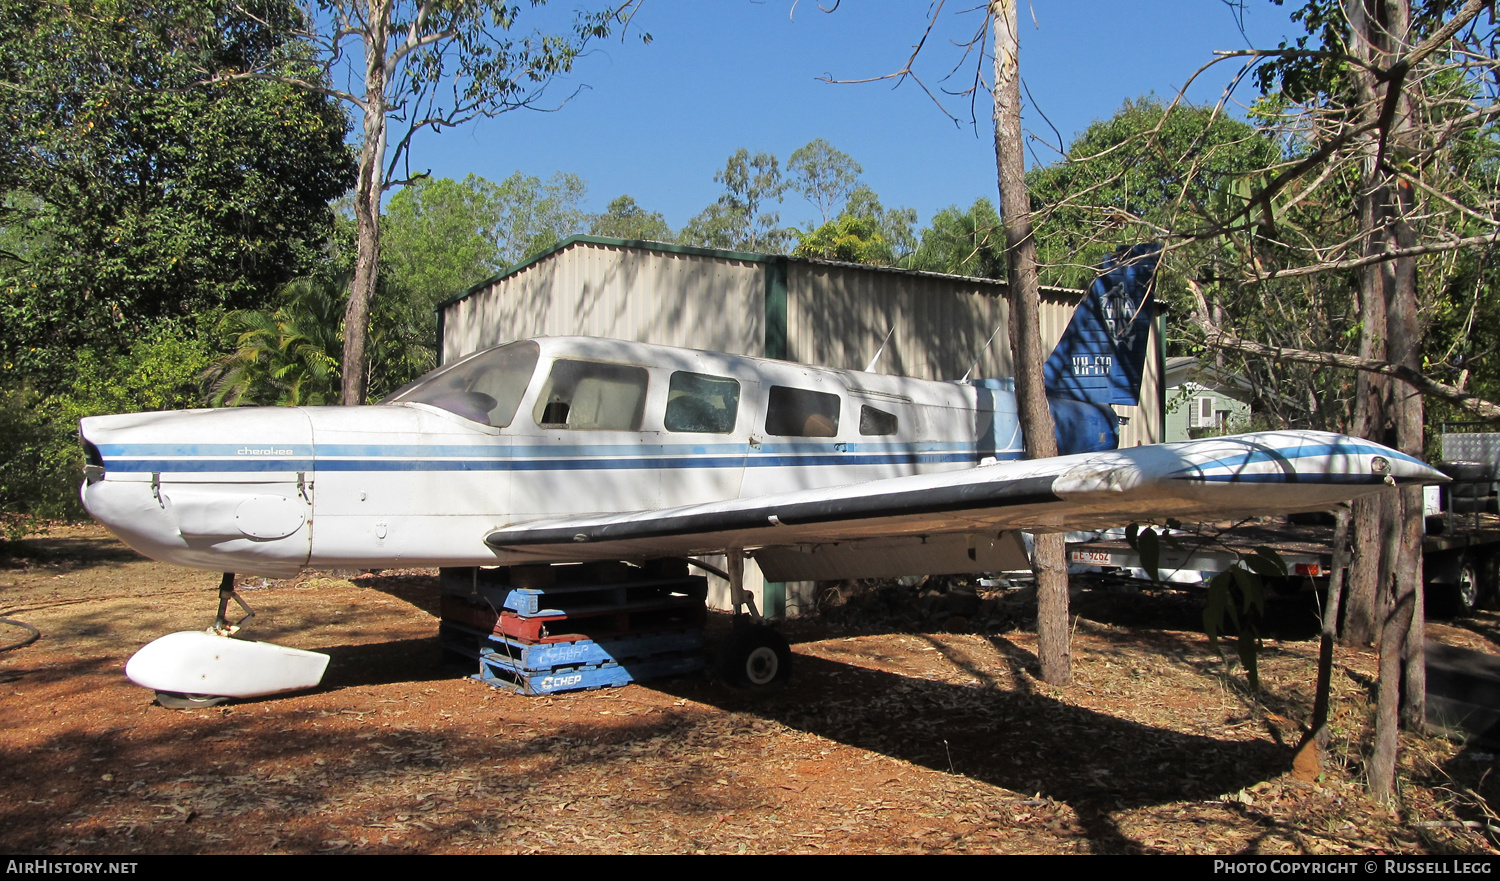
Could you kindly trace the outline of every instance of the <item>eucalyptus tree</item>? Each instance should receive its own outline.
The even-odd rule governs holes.
[[[811,202],[819,211],[822,223],[826,223],[839,217],[842,207],[859,184],[859,176],[863,171],[862,167],[847,154],[836,149],[826,140],[820,138],[812,141],[792,153],[787,162],[787,175],[790,188]]]
[[[782,176],[779,160],[773,154],[762,152],[752,155],[746,148],[741,148],[726,161],[725,168],[715,173],[714,181],[723,185],[723,191],[716,201],[690,220],[678,234],[679,243],[698,246],[779,253],[785,248],[790,235],[780,225],[780,214],[769,206],[781,203],[788,184]]]
[[[935,214],[929,226],[920,231],[916,246],[904,264],[913,269],[983,278],[1002,279],[1006,277],[1006,268],[1004,234],[999,214],[989,199],[980,197],[966,210],[956,205],[948,206]]]
[[[858,184],[849,195],[841,215],[869,220],[875,224],[891,250],[893,262],[900,263],[906,260],[917,248],[916,228],[918,217],[916,209],[908,207],[886,209],[874,190],[865,184]]]
[[[650,212],[640,206],[629,194],[618,197],[610,202],[603,213],[594,216],[590,222],[589,232],[594,235],[621,239],[669,242],[674,239],[674,233],[661,212]]]

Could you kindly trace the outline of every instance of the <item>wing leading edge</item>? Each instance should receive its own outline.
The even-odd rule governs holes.
[[[1036,460],[990,463],[960,472],[921,475],[649,511],[550,519],[508,526],[491,531],[485,542],[497,552],[546,562],[693,555],[745,548],[763,563],[810,558],[821,550],[830,563],[809,574],[803,566],[785,565],[786,578],[859,577],[860,559],[886,573],[876,558],[893,553],[909,557],[922,548],[959,550],[959,566],[922,571],[983,571],[1027,565],[1013,531],[1051,532],[1101,528],[1168,518],[1197,521],[1319,510],[1401,483],[1437,483],[1447,478],[1418,460],[1369,441],[1320,432],[1269,432]]]

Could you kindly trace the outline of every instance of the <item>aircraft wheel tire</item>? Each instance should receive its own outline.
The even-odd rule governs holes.
[[[220,705],[229,701],[230,697],[215,695],[187,694],[162,691],[156,691],[156,699],[158,704],[165,708],[180,710],[185,709],[206,708]]]
[[[720,660],[720,667],[724,680],[732,686],[744,688],[762,688],[782,684],[789,678],[791,670],[791,652],[785,637],[768,627],[757,625],[737,629],[727,645]]]

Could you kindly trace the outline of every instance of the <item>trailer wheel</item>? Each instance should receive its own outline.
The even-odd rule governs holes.
[[[764,625],[741,625],[736,627],[720,658],[720,671],[725,681],[732,686],[759,688],[780,684],[789,678],[791,670],[791,653],[788,643],[782,635]]]
[[[1427,582],[1426,587],[1428,598],[1428,613],[1432,618],[1458,618],[1470,616],[1487,599],[1490,592],[1490,580],[1486,577],[1490,561],[1486,556],[1470,553],[1463,556],[1456,573],[1456,580],[1452,582]]]
[[[1478,608],[1481,596],[1481,584],[1479,570],[1473,556],[1465,556],[1460,572],[1459,582],[1456,586],[1456,607],[1458,616],[1465,617],[1470,615]]]

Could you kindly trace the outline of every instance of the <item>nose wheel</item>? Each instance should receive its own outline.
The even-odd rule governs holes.
[[[156,691],[156,700],[159,705],[165,708],[179,710],[214,707],[225,703],[231,699],[225,696],[194,694],[188,694],[164,691]]]

